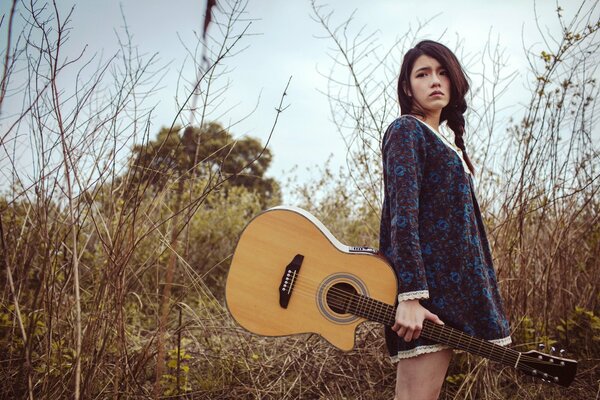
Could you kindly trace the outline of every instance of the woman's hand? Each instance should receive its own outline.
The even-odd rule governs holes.
[[[406,342],[419,338],[423,325],[423,321],[427,319],[439,324],[443,324],[439,317],[426,309],[416,300],[408,300],[399,302],[396,312],[395,322],[391,329],[397,332],[399,337],[403,337]]]

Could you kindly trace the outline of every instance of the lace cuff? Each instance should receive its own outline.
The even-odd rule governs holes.
[[[398,302],[409,300],[418,299],[428,299],[429,297],[429,291],[427,290],[422,290],[420,291],[415,291],[402,293],[398,294]]]

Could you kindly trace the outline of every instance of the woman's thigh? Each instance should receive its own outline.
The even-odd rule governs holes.
[[[452,355],[452,349],[446,349],[444,350],[425,354],[414,357],[399,360],[397,364],[396,400],[415,400],[413,399],[433,400],[438,398]]]

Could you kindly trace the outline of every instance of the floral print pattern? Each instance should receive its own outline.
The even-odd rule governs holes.
[[[391,263],[397,275],[400,301],[417,297],[425,308],[436,314],[447,324],[473,336],[503,344],[510,343],[509,328],[498,289],[490,249],[480,211],[474,192],[472,177],[465,169],[462,157],[428,126],[412,116],[402,116],[392,123],[384,136],[382,148],[385,192],[380,231],[380,251]],[[442,349],[422,337],[407,343],[387,326],[386,341],[390,355],[394,358],[408,357]]]

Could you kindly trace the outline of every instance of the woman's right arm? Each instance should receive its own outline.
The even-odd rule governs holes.
[[[427,310],[419,303],[418,299],[428,298],[429,294],[422,257],[419,233],[419,198],[425,166],[426,149],[424,133],[420,124],[411,117],[401,117],[392,124],[383,144],[383,154],[386,198],[390,212],[389,237],[390,249],[385,253],[397,273],[399,294],[398,299],[399,303],[396,314],[396,324],[391,328],[408,341],[419,337],[424,318],[441,323],[438,317]]]

